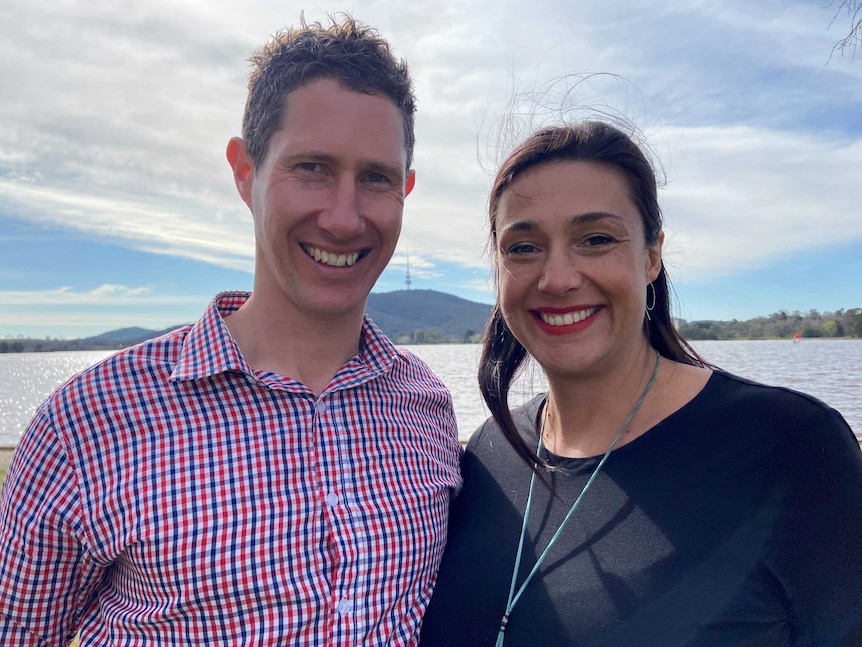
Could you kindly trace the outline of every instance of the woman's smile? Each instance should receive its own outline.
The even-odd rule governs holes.
[[[598,306],[571,309],[551,308],[536,309],[532,311],[542,329],[551,334],[571,334],[586,329],[593,321],[595,316],[599,310]]]

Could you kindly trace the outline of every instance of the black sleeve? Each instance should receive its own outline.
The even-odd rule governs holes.
[[[786,475],[786,508],[784,518],[785,528],[776,533],[778,563],[775,570],[783,581],[804,636],[800,644],[862,646],[862,453],[853,432],[838,413],[818,402],[816,406],[796,411],[794,424],[786,429],[787,439],[782,446],[777,468]]]
[[[481,647],[485,645],[493,647],[508,594],[514,557],[520,532],[520,513],[505,494],[500,468],[506,473],[513,471],[522,479],[525,469],[529,483],[529,469],[512,451],[503,451],[509,445],[492,423],[485,423],[472,436],[462,460],[464,487],[451,506],[447,544],[434,593],[424,618],[420,643],[424,647]],[[505,463],[496,466],[494,478],[483,463],[489,460]]]

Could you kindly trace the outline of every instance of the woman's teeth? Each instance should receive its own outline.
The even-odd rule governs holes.
[[[592,307],[586,309],[570,312],[562,315],[539,312],[541,319],[547,324],[553,326],[566,326],[583,320],[594,314],[597,309],[596,307]]]

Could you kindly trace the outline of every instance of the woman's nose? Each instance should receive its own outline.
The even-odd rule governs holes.
[[[579,287],[582,282],[582,275],[576,259],[570,254],[561,251],[549,253],[543,266],[538,286],[539,290],[554,295],[560,295]]]

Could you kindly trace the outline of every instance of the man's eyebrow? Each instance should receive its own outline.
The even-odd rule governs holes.
[[[305,150],[287,154],[278,161],[283,166],[287,166],[298,161],[306,161],[323,162],[332,164],[337,162],[337,157],[328,153],[314,150]],[[403,182],[406,175],[406,170],[400,165],[395,165],[385,161],[371,159],[364,161],[363,166],[368,170],[394,176],[398,180]]]
[[[331,162],[335,160],[335,157],[329,154],[318,151],[310,150],[305,150],[287,154],[280,158],[279,162],[284,165],[301,160],[310,161],[314,161]]]
[[[403,181],[406,173],[405,169],[400,165],[394,165],[390,163],[378,160],[369,160],[367,163],[368,169],[372,171],[380,172],[387,175],[391,175],[402,181]]]

